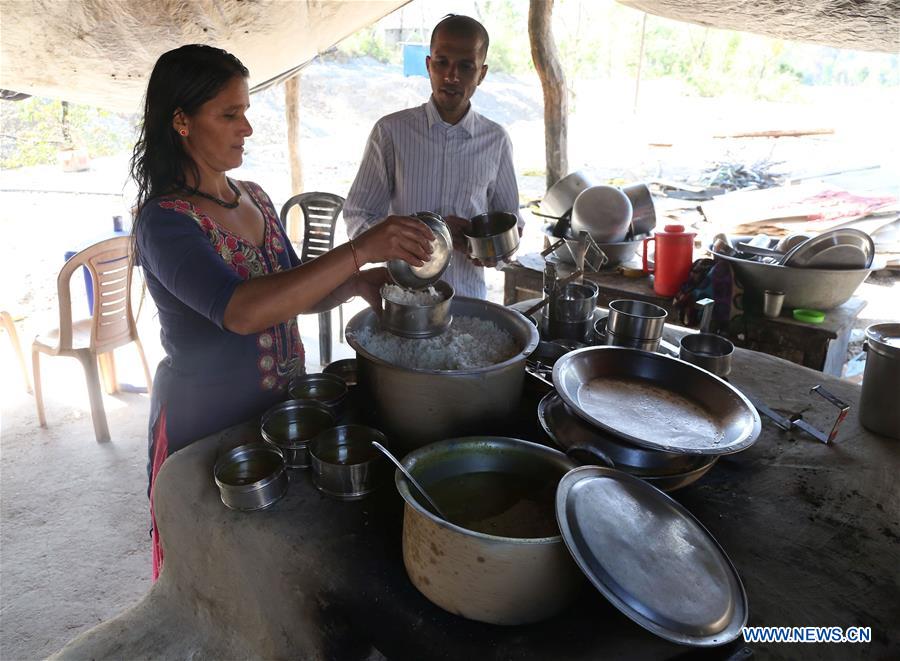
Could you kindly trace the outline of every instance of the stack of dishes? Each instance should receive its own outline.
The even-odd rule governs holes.
[[[875,249],[873,240],[867,233],[851,228],[830,230],[812,238],[794,234],[781,241],[757,237],[751,242],[737,240],[732,242],[720,235],[710,249],[715,256],[731,264],[739,281],[751,295],[761,298],[766,290],[782,291],[785,295],[783,305],[787,308],[810,308],[826,310],[839,306],[849,299],[874,268]]]

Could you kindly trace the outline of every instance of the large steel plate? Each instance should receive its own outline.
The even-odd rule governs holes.
[[[738,452],[752,445],[759,436],[761,424],[756,410],[743,394],[727,382],[694,365],[665,355],[616,346],[594,346],[570,352],[557,361],[553,369],[553,383],[563,400],[582,419],[639,446],[670,452],[689,454],[720,455]]]
[[[556,514],[562,536],[573,558],[592,583],[614,606],[639,625],[659,636],[679,644],[706,647],[725,644],[737,638],[748,619],[747,596],[736,570],[723,550],[709,532],[682,506],[657,489],[635,477],[612,469],[584,465],[567,473],[559,483],[556,498]]]

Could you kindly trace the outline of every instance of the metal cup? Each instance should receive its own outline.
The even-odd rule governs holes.
[[[780,316],[785,296],[784,292],[773,290],[765,290],[764,294],[763,313],[766,318],[777,318]]]
[[[635,300],[625,299],[610,301],[607,327],[607,331],[623,338],[642,340],[657,340],[661,338],[665,324],[667,313],[665,309],[653,304]]]
[[[681,340],[680,345],[679,358],[695,365],[719,377],[725,378],[731,371],[734,346],[728,339],[711,333],[698,333],[684,336]]]

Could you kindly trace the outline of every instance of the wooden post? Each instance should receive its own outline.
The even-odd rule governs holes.
[[[300,72],[285,81],[285,109],[291,178],[291,196],[303,192],[303,181],[302,164],[300,150],[300,115],[299,111],[300,91]],[[297,244],[302,240],[302,215],[299,208],[295,206],[288,215],[286,231],[291,242]]]
[[[636,78],[633,105],[633,114],[637,114],[638,108],[639,92],[641,79],[642,67],[644,56],[645,34],[646,30],[647,14],[644,13],[642,21],[641,36],[640,40],[638,64]]]
[[[552,20],[553,0],[530,0],[528,27],[533,61],[542,84],[544,103],[546,166],[546,183],[548,188],[568,173],[567,154],[567,88],[564,73],[561,66],[552,33]]]

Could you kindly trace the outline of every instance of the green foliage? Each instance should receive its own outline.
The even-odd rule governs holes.
[[[349,57],[369,57],[383,63],[399,63],[401,55],[398,47],[388,45],[381,32],[374,25],[358,31],[338,44],[338,51],[342,54]]]
[[[62,123],[63,105],[61,101],[35,97],[16,102],[0,101],[0,167],[7,168],[56,163],[58,151],[66,147],[79,146],[87,148],[90,157],[96,157],[110,155],[132,147],[135,139],[135,118],[88,106],[69,104],[67,116],[68,130],[72,144],[66,144]]]

